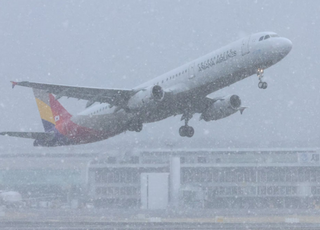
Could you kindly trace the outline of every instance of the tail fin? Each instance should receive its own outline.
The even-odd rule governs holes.
[[[37,89],[33,89],[34,94],[35,98],[38,108],[43,125],[45,132],[47,132],[51,130],[55,127],[56,124],[54,118],[50,104],[50,100],[49,95],[46,91]]]
[[[33,89],[34,95],[35,96],[39,112],[41,117],[45,132],[47,132],[51,130],[56,126],[70,119],[72,116],[55,98],[52,94],[47,93],[46,91],[37,89]]]

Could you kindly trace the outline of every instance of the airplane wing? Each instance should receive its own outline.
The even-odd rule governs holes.
[[[96,102],[104,103],[108,103],[115,106],[125,106],[130,97],[139,91],[127,89],[106,89],[100,88],[82,87],[74,86],[60,85],[41,83],[24,81],[20,82],[12,82],[12,88],[16,85],[27,87],[44,90],[48,92],[56,95],[56,100],[64,96],[69,97],[86,100],[88,100],[87,107],[91,105]]]
[[[34,139],[41,140],[49,140],[54,138],[55,136],[55,134],[54,133],[36,132],[0,132],[0,135],[9,136],[19,137],[24,138]]]

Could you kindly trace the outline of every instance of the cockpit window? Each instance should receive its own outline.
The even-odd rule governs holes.
[[[269,34],[271,35],[266,35],[259,38],[259,41],[262,41],[268,39],[272,37],[279,37],[279,35],[275,34]]]

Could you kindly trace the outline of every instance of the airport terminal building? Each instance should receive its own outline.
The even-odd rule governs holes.
[[[84,204],[89,203],[98,208],[164,209],[185,208],[210,209],[281,209],[285,208],[296,209],[320,209],[320,152],[316,149],[233,149],[153,150],[149,150],[135,150],[124,153],[107,153],[103,152],[47,154],[40,153],[15,155],[1,154],[1,161],[0,182],[3,189],[8,189],[19,191],[23,197],[42,197],[49,202],[68,203]]]

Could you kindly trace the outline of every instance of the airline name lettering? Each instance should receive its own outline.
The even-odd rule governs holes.
[[[212,58],[198,64],[198,71],[200,72],[205,70],[215,65],[228,60],[228,59],[233,57],[237,55],[236,51],[231,49],[216,56]]]

